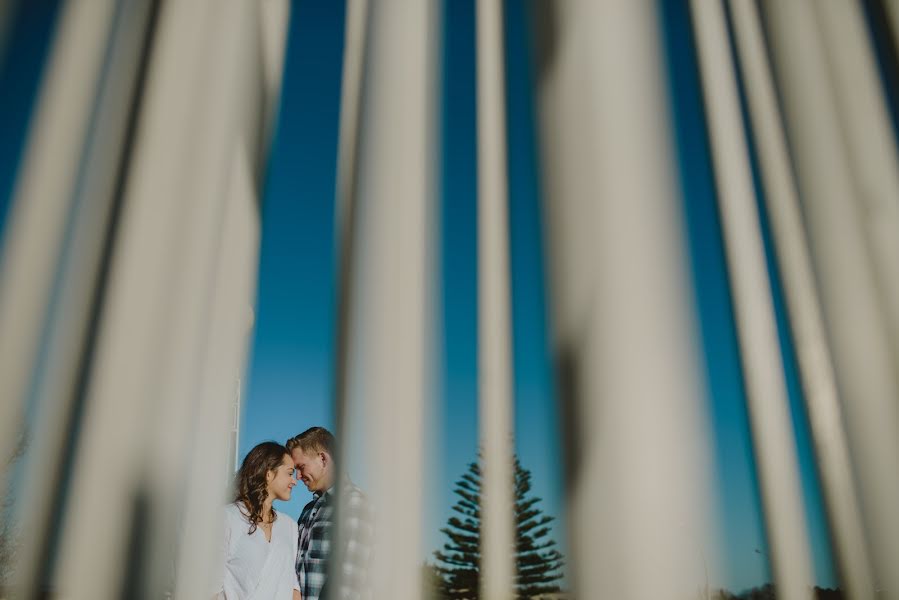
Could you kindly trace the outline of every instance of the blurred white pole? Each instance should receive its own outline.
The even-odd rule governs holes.
[[[776,93],[768,66],[763,37],[755,5],[745,0],[730,0],[735,36],[758,153],[766,203],[784,288],[806,405],[827,507],[843,584],[852,598],[868,598],[874,596],[873,580],[859,504],[853,479],[848,448],[835,379],[809,253],[785,135],[781,125]]]
[[[7,221],[0,263],[0,402],[0,459],[4,465],[22,433],[24,409],[36,363],[71,209],[73,193],[77,183],[116,6],[116,0],[98,0],[89,2],[69,1],[60,8],[59,22],[34,114]]]
[[[260,228],[257,193],[249,157],[244,149],[238,149],[235,153],[230,185],[227,194],[222,246],[219,255],[205,353],[197,402],[198,424],[189,453],[190,470],[186,480],[184,524],[178,549],[175,594],[176,599],[210,598],[217,590],[211,584],[219,580],[224,566],[219,549],[222,545],[224,512],[217,510],[232,500],[229,486],[233,457],[228,451],[234,407],[230,400],[235,389],[235,383],[243,369],[245,352],[252,327],[251,306],[255,299]],[[222,479],[223,473],[229,474],[229,479]]]
[[[197,401],[193,445],[189,452],[190,468],[186,480],[184,517],[180,537],[174,597],[180,599],[208,598],[216,590],[207,584],[218,581],[224,566],[218,551],[221,547],[224,513],[209,508],[222,506],[232,500],[231,478],[239,460],[238,453],[240,414],[241,376],[253,326],[261,227],[259,211],[259,173],[252,170],[256,164],[262,169],[267,157],[279,103],[290,10],[289,0],[264,0],[257,3],[259,39],[262,66],[266,74],[260,106],[254,111],[263,113],[261,148],[254,147],[252,129],[235,145],[226,194],[222,232],[213,287],[210,316]],[[232,434],[234,438],[234,455],[228,452]],[[253,71],[252,63],[247,65],[249,73]]]
[[[277,115],[280,109],[280,100],[292,3],[288,0],[257,0],[257,9],[259,13],[259,32],[261,48],[261,66],[263,73],[262,88],[263,96],[262,100],[263,120],[260,138],[261,147],[253,147],[255,155],[252,164],[260,174],[264,173],[264,166],[267,161],[270,146],[274,137],[274,129],[277,123]]]
[[[337,173],[335,187],[335,235],[336,295],[334,389],[334,417],[337,439],[343,441],[342,456],[347,457],[352,454],[350,439],[363,437],[352,430],[353,424],[350,417],[359,412],[352,408],[349,394],[351,337],[353,329],[352,310],[356,239],[357,235],[357,164],[359,151],[360,123],[368,24],[368,0],[350,0],[346,4],[338,148]],[[334,565],[344,565],[347,558],[344,554],[346,530],[341,529],[339,519],[335,534],[340,541],[332,550],[332,573],[344,573]],[[338,584],[344,590],[360,591],[354,587],[368,585],[365,571],[361,577],[351,582],[343,581]],[[350,458],[338,462],[340,487],[349,475],[348,467],[354,460]],[[339,515],[346,510],[345,496],[341,491],[338,495],[337,511]]]
[[[561,400],[572,403],[567,438],[573,441],[573,463],[568,479],[573,593],[580,598],[694,598],[709,588],[705,560],[711,557],[714,523],[709,485],[708,432],[699,362],[681,202],[675,170],[672,134],[661,55],[658,6],[655,2],[628,0],[576,0],[568,2],[540,2],[540,25],[545,36],[540,55],[539,106],[545,206],[549,234],[551,298],[559,377],[566,389]]]
[[[430,346],[434,231],[432,220],[437,195],[434,186],[436,151],[435,120],[437,69],[437,8],[434,3],[380,0],[369,5],[364,88],[359,124],[356,205],[358,217],[353,244],[353,284],[349,307],[351,328],[349,332],[347,426],[343,434],[344,449],[352,442],[362,448],[359,456],[344,451],[345,460],[355,460],[376,514],[370,592],[373,598],[420,599],[421,593],[422,486],[425,463],[424,407],[427,400]]]
[[[836,0],[822,0],[813,3],[832,79],[838,119],[843,133],[860,209],[869,245],[869,251],[891,336],[894,372],[899,373],[899,156],[894,133],[868,30],[860,4]]]
[[[358,147],[360,105],[362,90],[367,17],[368,13],[368,0],[351,0],[346,3],[345,32],[345,42],[343,56],[340,121],[339,127],[338,166],[335,219],[336,224],[338,256],[342,256],[341,245],[351,239],[350,219],[351,215],[351,205],[355,192],[353,185],[355,179]]]
[[[840,104],[833,91],[837,84],[827,60],[828,52],[818,29],[815,4],[808,0],[796,0],[791,2],[767,1],[763,4],[775,70],[783,101],[785,121],[793,151],[794,163],[833,356],[866,526],[870,539],[877,584],[890,598],[899,597],[899,572],[893,564],[899,553],[899,476],[892,459],[899,455],[899,386],[889,340],[889,324],[877,284],[877,270],[871,259],[864,219],[865,206],[853,181],[851,143],[840,121]]]
[[[723,7],[718,0],[691,0],[691,9],[707,116],[718,200],[740,344],[747,399],[773,569],[778,595],[787,600],[812,598],[813,575],[795,442],[765,254],[740,106],[737,84],[731,61],[727,28]]]
[[[356,193],[357,163],[359,148],[359,124],[364,73],[368,8],[368,0],[351,0],[346,3],[345,30],[338,143],[338,158],[335,191],[335,243],[337,295],[334,380],[336,432],[339,440],[347,430],[348,361],[352,291],[356,212]],[[347,463],[341,462],[341,468],[345,468]]]
[[[480,596],[494,600],[512,599],[514,595],[515,561],[515,532],[513,458],[513,406],[510,269],[508,211],[507,152],[505,102],[505,85],[502,2],[498,0],[478,0],[476,16],[477,46],[478,217],[479,365],[479,421],[482,475],[480,558]]]
[[[80,173],[69,192],[73,200],[71,215],[58,269],[52,308],[45,318],[45,359],[36,379],[36,389],[33,395],[32,419],[24,480],[17,494],[22,506],[22,530],[30,532],[23,539],[17,555],[17,593],[25,598],[37,593],[34,587],[45,574],[45,564],[55,532],[51,528],[59,506],[58,485],[63,479],[68,459],[66,448],[76,426],[80,378],[90,351],[88,342],[93,332],[92,316],[102,296],[101,271],[116,203],[116,186],[126,160],[127,138],[139,85],[138,79],[152,17],[152,3],[147,0],[127,0],[119,3],[106,50],[107,62],[98,90],[89,125],[91,129],[83,146]]]
[[[126,595],[137,588],[154,597],[171,590],[180,524],[185,514],[191,471],[189,461],[197,428],[205,425],[194,398],[201,392],[214,303],[215,281],[221,249],[231,241],[222,238],[227,201],[239,148],[257,148],[263,113],[264,79],[258,5],[235,0],[200,0],[162,4],[134,157],[127,184],[125,201],[84,419],[56,581],[72,599]],[[216,551],[211,521],[184,525],[210,542],[209,552]],[[227,324],[242,334],[247,323],[242,319]],[[233,382],[235,372],[229,369],[220,375]],[[79,551],[91,539],[91,553]],[[237,343],[242,337],[236,333],[227,338]],[[224,472],[213,468],[216,480]],[[230,403],[230,393],[219,401]]]

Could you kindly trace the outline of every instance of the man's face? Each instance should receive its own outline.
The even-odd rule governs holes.
[[[298,447],[293,449],[291,456],[295,466],[297,480],[302,482],[310,492],[325,492],[330,486],[330,457],[326,452],[304,451]]]

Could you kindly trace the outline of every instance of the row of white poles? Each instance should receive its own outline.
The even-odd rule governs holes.
[[[691,5],[703,89],[719,207],[742,360],[747,402],[773,572],[779,596],[788,600],[811,598],[812,568],[800,483],[799,469],[772,295],[749,157],[749,148],[743,134],[743,124],[737,81],[731,60],[724,7],[719,0],[692,0]]]
[[[30,432],[19,496],[29,499],[15,594],[33,598],[48,581],[67,597],[202,597],[217,566],[216,540],[228,469],[229,418],[250,324],[259,237],[258,192],[279,85],[288,6],[284,0],[99,0],[64,4],[15,194],[0,265],[0,454],[7,457],[26,423]],[[899,585],[892,559],[899,554],[899,405],[899,162],[876,62],[859,6],[845,1],[766,1],[728,0],[737,61],[732,60],[727,14],[718,0],[693,0],[691,6],[768,539],[779,594],[790,600],[812,595],[811,554],[756,194],[766,201],[842,583],[852,598],[896,597]],[[564,412],[571,584],[578,597],[708,597],[715,557],[709,429],[660,41],[659,6],[647,0],[535,2],[537,29],[537,93],[553,346]],[[348,2],[338,177],[340,320],[337,413],[349,471],[370,473],[364,484],[377,511],[369,594],[419,599],[428,417],[434,337],[439,19],[432,3]],[[511,305],[502,10],[499,1],[477,1],[478,94],[480,423],[484,481],[481,595],[488,598],[513,597]],[[740,93],[741,81],[763,189],[754,189]],[[72,477],[62,498],[56,480],[68,471]]]
[[[867,598],[873,595],[873,579],[865,541],[859,504],[853,481],[847,440],[842,418],[838,392],[805,231],[785,133],[782,129],[776,92],[765,51],[763,34],[756,8],[748,2],[729,2],[734,28],[734,39],[745,84],[746,101],[756,143],[765,203],[778,259],[803,390],[837,557],[844,586],[853,598]]]
[[[212,507],[224,505],[231,464],[228,454],[230,419],[252,318],[259,239],[259,188],[280,81],[288,8],[286,0],[227,1],[100,0],[63,3],[7,225],[0,272],[0,429],[4,459],[21,432],[28,431],[21,479],[15,480],[22,543],[16,558],[14,597],[31,598],[48,592],[69,598],[130,597],[206,598],[218,564],[222,518]]]
[[[782,116],[788,139],[831,353],[866,537],[874,574],[873,583],[889,599],[899,594],[899,574],[892,564],[899,550],[899,473],[891,466],[899,454],[899,368],[895,292],[897,261],[894,249],[898,235],[895,146],[870,41],[857,3],[792,1],[764,3],[762,13],[768,30],[774,75],[782,98]]]
[[[741,0],[729,1],[738,63],[733,63],[727,20],[722,3],[698,0],[691,5],[699,59],[768,540],[778,592],[786,598],[809,598],[814,581],[794,430],[788,399],[756,197],[764,198],[775,245],[840,575],[849,597],[894,596],[899,584],[889,562],[899,553],[899,477],[891,466],[899,455],[898,380],[899,160],[874,54],[860,5],[844,2],[773,2],[763,4],[772,51],[768,57],[756,6]],[[691,592],[701,581],[697,564],[712,536],[709,514],[708,445],[693,344],[681,229],[661,74],[657,8],[648,3],[537,3],[538,25],[544,34],[539,53],[539,104],[555,347],[563,403],[572,416],[569,488],[573,581],[577,594],[643,597],[652,593]],[[478,3],[479,257],[482,440],[486,464],[506,458],[505,438],[512,406],[507,387],[509,346],[502,310],[508,275],[506,222],[494,203],[506,203],[504,152],[495,150],[496,136],[504,136],[500,28],[496,3]],[[490,598],[510,593],[499,550],[513,542],[506,518],[484,494],[483,589]],[[744,126],[749,125],[758,151],[762,189],[755,189]],[[508,474],[485,467],[485,488],[509,486]],[[744,123],[737,72],[741,71],[750,123]],[[693,555],[679,547],[683,539],[703,540]],[[666,489],[663,501],[648,491]]]
[[[781,117],[756,7],[743,0],[730,1],[739,65],[733,63],[725,7],[715,0],[696,0],[692,11],[744,371],[772,565],[779,593],[788,599],[811,597],[813,576],[798,462],[756,195],[759,191],[767,204],[841,576],[851,598],[870,598],[875,587],[897,590],[885,560],[895,554],[895,477],[882,457],[897,456],[894,412],[895,280],[895,148],[858,7],[847,3],[772,2],[765,10],[786,113]],[[562,403],[570,428],[565,431],[572,587],[578,596],[635,598],[710,594],[709,572],[715,570],[715,519],[711,515],[710,446],[682,215],[660,49],[659,8],[651,2],[536,2],[539,125],[547,228],[554,349]],[[371,465],[421,445],[427,341],[431,253],[433,182],[427,179],[437,161],[431,120],[436,100],[427,68],[433,68],[432,16],[387,2],[373,5],[365,30],[360,3],[349,3],[347,61],[366,47],[363,71],[346,63],[341,136],[340,215],[356,215],[340,222],[343,252],[352,249],[342,301],[348,304],[343,432],[366,437],[361,463]],[[502,19],[501,3],[481,0],[477,5],[480,425],[483,474],[481,594],[489,598],[510,597],[513,587],[511,495],[512,418],[508,209]],[[396,534],[380,540],[374,557],[403,556],[374,569],[386,575],[372,589],[397,595],[397,572],[410,576],[419,530],[409,519],[422,513],[421,461],[405,455],[399,469],[380,470],[372,489],[378,504],[390,507],[377,525]],[[754,189],[740,98],[738,68],[745,87],[752,133],[759,153],[763,190]],[[861,224],[852,198],[861,198],[870,219]],[[818,26],[831,43],[815,47]],[[412,598],[419,588],[402,586],[399,596]],[[862,182],[875,182],[873,189],[851,189]],[[787,148],[784,119],[794,147]]]

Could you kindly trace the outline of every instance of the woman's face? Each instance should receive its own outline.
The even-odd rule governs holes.
[[[267,473],[267,488],[269,495],[279,500],[286,501],[290,500],[292,488],[297,484],[294,477],[294,465],[289,455],[285,454],[280,465],[274,470]]]

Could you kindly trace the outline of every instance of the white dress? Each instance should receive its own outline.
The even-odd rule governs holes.
[[[263,530],[258,527],[252,534],[248,533],[250,524],[237,503],[232,503],[225,508],[225,563],[223,585],[218,597],[228,600],[293,600],[293,590],[299,590],[295,568],[297,554],[298,534],[297,524],[289,515],[276,511],[277,516],[273,524],[270,542],[266,540]]]

